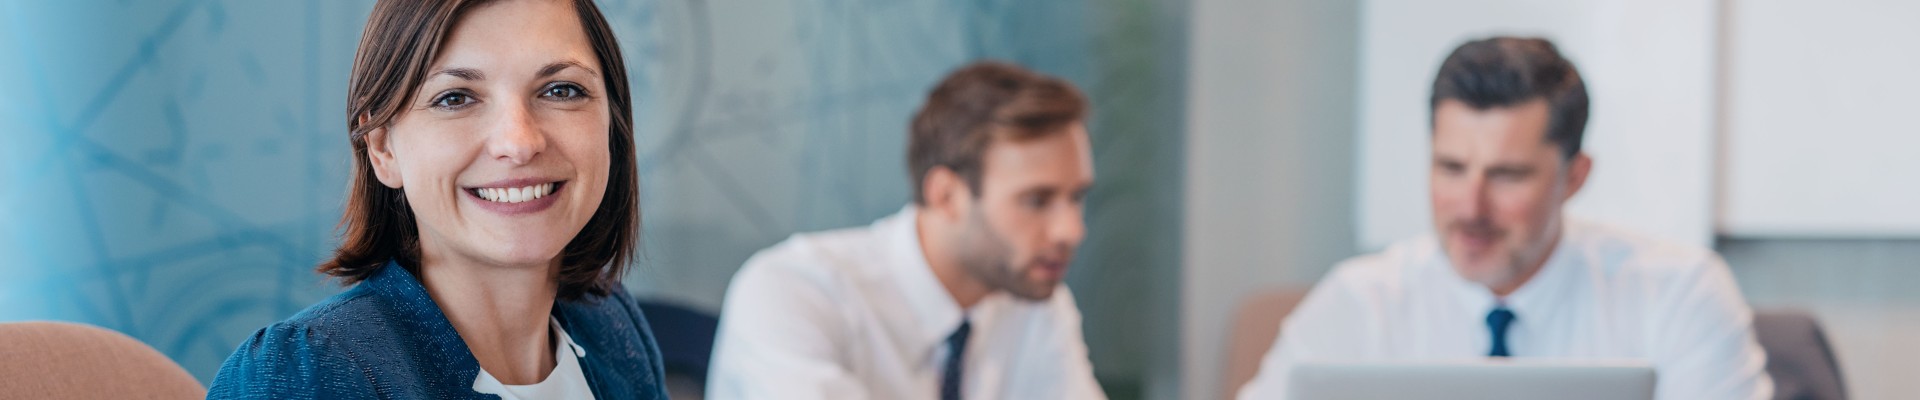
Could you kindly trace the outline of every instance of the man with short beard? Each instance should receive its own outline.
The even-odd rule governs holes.
[[[1395,244],[1383,252],[1351,259],[1334,268],[1287,319],[1255,379],[1239,391],[1241,400],[1284,398],[1293,365],[1308,362],[1454,361],[1504,357],[1567,360],[1640,359],[1656,367],[1656,397],[1662,399],[1766,399],[1773,392],[1763,355],[1751,330],[1751,313],[1723,260],[1709,249],[1651,240],[1633,233],[1562,217],[1563,205],[1582,188],[1594,161],[1579,150],[1588,114],[1588,95],[1578,72],[1546,39],[1499,37],[1462,44],[1443,62],[1430,98],[1432,155],[1429,181],[1435,233]]]
[[[1084,96],[1069,83],[1004,63],[982,62],[955,71],[935,88],[911,123],[907,162],[912,179],[913,204],[868,226],[794,236],[751,257],[734,278],[726,296],[706,395],[714,399],[1105,399],[1093,376],[1081,334],[1079,313],[1062,279],[1084,232],[1083,206],[1093,175]]]

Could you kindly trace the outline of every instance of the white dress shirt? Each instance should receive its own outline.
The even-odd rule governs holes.
[[[550,327],[558,345],[554,348],[555,354],[556,366],[542,382],[528,385],[506,385],[483,369],[478,373],[472,386],[473,390],[478,393],[499,395],[503,400],[532,400],[549,399],[592,400],[594,397],[578,361],[578,357],[586,357],[585,349],[575,344],[556,319],[550,317]]]
[[[1460,278],[1432,235],[1396,244],[1383,252],[1350,259],[1333,269],[1282,323],[1281,332],[1253,381],[1239,390],[1241,400],[1280,399],[1286,395],[1291,366],[1305,361],[1453,361],[1486,358],[1491,341],[1486,315],[1500,303],[1517,315],[1506,337],[1514,358],[1562,360],[1632,360],[1649,363],[1657,370],[1657,399],[1767,399],[1773,386],[1764,370],[1765,357],[1751,330],[1751,313],[1723,259],[1708,249],[1653,241],[1608,227],[1571,219],[1543,269],[1504,299],[1497,299],[1486,286]]]
[[[1093,376],[1081,333],[1081,319],[1071,295],[1063,283],[1046,302],[1023,301],[1002,292],[990,294],[970,309],[961,309],[931,271],[919,245],[914,208],[910,206],[867,227],[796,235],[751,257],[733,279],[725,299],[706,395],[711,399],[875,400],[938,399],[947,339],[966,317],[971,321],[971,339],[965,351],[961,395],[967,399],[1105,399]]]

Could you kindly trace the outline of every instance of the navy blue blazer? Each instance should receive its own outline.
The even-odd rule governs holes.
[[[477,360],[417,278],[392,261],[364,281],[283,321],[259,330],[224,362],[207,394],[209,399],[256,398],[393,399],[495,399],[499,397],[475,392],[470,388],[480,370]],[[666,399],[662,358],[644,316],[624,287],[617,287],[611,295],[556,302],[552,314],[587,355],[579,360],[588,383],[597,399]]]

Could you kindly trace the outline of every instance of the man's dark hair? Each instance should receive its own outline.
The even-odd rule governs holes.
[[[1088,102],[1084,94],[1067,81],[1004,62],[983,61],[967,65],[951,73],[935,87],[911,122],[907,157],[914,203],[925,206],[923,185],[928,173],[935,167],[945,167],[961,177],[977,197],[981,191],[982,157],[995,137],[1021,141],[1066,132],[1064,128],[1087,119]]]
[[[1515,106],[1538,99],[1546,100],[1549,109],[1549,120],[1544,139],[1558,145],[1564,157],[1569,159],[1580,152],[1586,123],[1589,116],[1589,98],[1584,84],[1576,67],[1561,55],[1550,41],[1538,38],[1494,37],[1468,42],[1458,47],[1445,59],[1433,84],[1430,106],[1430,127],[1433,121],[1431,115],[1444,100],[1458,100],[1477,110]]]

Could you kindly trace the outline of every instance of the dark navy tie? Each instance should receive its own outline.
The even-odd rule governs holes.
[[[946,360],[941,381],[940,400],[961,400],[960,386],[963,382],[962,378],[963,360],[970,333],[970,320],[963,320],[959,326],[948,338],[946,342],[949,356]]]
[[[1494,357],[1511,357],[1507,344],[1507,335],[1509,327],[1516,318],[1513,312],[1503,306],[1499,306],[1490,312],[1486,318],[1486,322],[1491,332],[1492,341],[1489,356]]]

